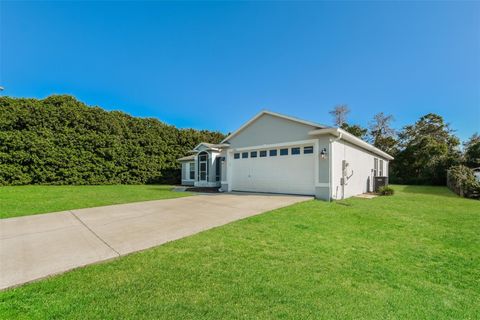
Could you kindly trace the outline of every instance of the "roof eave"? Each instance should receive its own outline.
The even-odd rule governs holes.
[[[333,135],[360,147],[376,154],[383,157],[388,160],[394,160],[394,157],[379,149],[359,138],[353,135],[342,129],[338,128],[326,128],[320,129],[310,131],[308,135],[316,135],[329,134]]]
[[[223,147],[224,148],[231,146],[227,143],[213,144],[202,142],[201,142],[192,150],[189,152],[201,152],[198,150],[197,149],[202,145],[206,146],[206,150],[220,151]]]
[[[195,157],[193,156],[189,156],[191,157],[184,157],[177,159],[177,161],[182,162],[187,161],[191,161],[195,159]]]

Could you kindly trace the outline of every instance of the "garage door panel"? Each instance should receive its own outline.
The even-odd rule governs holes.
[[[248,191],[269,192],[314,195],[314,154],[302,155],[294,155],[270,157],[239,159],[234,159],[232,167],[232,189],[239,191]]]

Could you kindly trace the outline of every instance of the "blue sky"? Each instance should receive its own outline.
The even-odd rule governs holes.
[[[98,105],[110,110],[122,110],[132,115],[154,117],[180,127],[232,131],[263,108],[331,125],[329,111],[335,104],[346,103],[352,110],[348,122],[367,125],[373,114],[382,111],[395,116],[395,128],[411,123],[427,112],[435,112],[445,117],[463,140],[480,130],[480,3],[468,2],[196,2],[2,2],[0,6],[0,84],[6,88],[2,95],[43,98],[51,94],[71,94],[90,105]]]

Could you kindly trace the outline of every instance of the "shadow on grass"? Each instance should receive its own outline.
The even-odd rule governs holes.
[[[459,197],[459,196],[454,193],[449,189],[445,186],[434,186],[414,185],[396,185],[394,188],[400,192],[407,193],[422,194],[427,195],[431,195],[447,197],[454,197],[452,198]]]
[[[147,190],[166,191],[170,191],[174,189],[175,187],[175,185],[155,185],[153,184],[149,185],[147,184],[145,189]]]
[[[349,207],[353,206],[352,205],[351,203],[344,200],[338,200],[334,202],[335,204],[344,206]]]

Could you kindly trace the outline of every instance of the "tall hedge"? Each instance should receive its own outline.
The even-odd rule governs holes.
[[[90,107],[70,96],[64,95],[56,95],[43,99],[31,99],[0,97],[0,185],[47,184],[118,184],[171,183],[178,182],[180,178],[179,164],[176,159],[185,155],[197,144],[202,141],[217,143],[223,139],[224,135],[218,132],[179,129],[151,118],[139,118],[117,111],[108,112],[98,107]]]
[[[453,191],[463,197],[478,199],[480,199],[480,182],[476,180],[474,170],[463,165],[458,165],[449,168],[447,176],[447,186]]]

